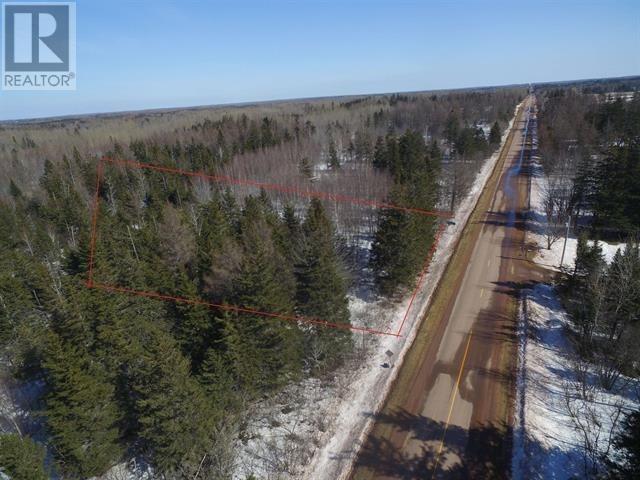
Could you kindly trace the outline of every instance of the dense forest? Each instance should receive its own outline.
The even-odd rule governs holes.
[[[423,210],[454,209],[484,159],[496,148],[523,90],[502,90],[378,96],[219,109],[167,112],[1,125],[0,130],[2,177],[0,209],[0,340],[3,390],[10,392],[29,387],[34,393],[33,412],[18,419],[8,415],[0,439],[0,462],[13,480],[45,478],[54,471],[65,479],[99,476],[131,456],[146,460],[164,478],[230,478],[234,465],[234,448],[248,406],[305,377],[322,378],[352,357],[353,346],[348,296],[370,271],[374,294],[397,300],[412,286],[433,241],[438,219],[393,208],[353,207],[313,196],[314,191],[342,194]],[[118,164],[119,159],[295,187],[294,193],[246,187]],[[197,300],[202,303],[174,302],[87,288],[89,262],[93,264],[92,281]],[[99,200],[95,258],[91,258],[91,209],[94,193]],[[114,161],[105,162],[99,186],[95,169],[102,155]],[[328,328],[307,319],[319,319],[347,328]],[[266,318],[254,311],[270,312],[290,319]]]

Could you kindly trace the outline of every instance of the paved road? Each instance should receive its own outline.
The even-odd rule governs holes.
[[[509,402],[515,358],[515,311],[518,288],[542,275],[525,256],[523,215],[526,211],[528,184],[525,168],[528,160],[528,147],[522,148],[530,117],[534,118],[533,98],[528,97],[519,113],[511,140],[506,145],[499,165],[467,227],[471,240],[459,248],[455,255],[462,266],[457,273],[452,264],[446,274],[454,278],[450,291],[443,291],[445,308],[438,314],[428,316],[426,321],[437,324],[426,346],[413,344],[399,374],[399,378],[358,457],[352,479],[386,478],[508,478],[510,418]],[[421,358],[411,360],[412,353]]]

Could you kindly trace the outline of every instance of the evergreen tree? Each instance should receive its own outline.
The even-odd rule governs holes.
[[[202,390],[190,375],[190,365],[188,360],[181,354],[172,338],[153,324],[140,324],[140,332],[131,347],[135,352],[135,356],[130,365],[131,390],[135,403],[135,411],[139,428],[139,435],[158,469],[164,474],[177,476],[180,474],[193,476],[209,445],[212,426],[207,404]]]
[[[634,411],[627,416],[623,422],[621,431],[615,437],[614,442],[618,455],[615,462],[611,466],[608,478],[619,480],[634,478],[640,470],[640,411]]]
[[[329,143],[328,152],[329,161],[328,162],[328,166],[334,170],[340,168],[340,162],[335,142],[332,138]]]
[[[290,379],[298,376],[301,368],[301,334],[296,325],[285,321],[267,318],[261,315],[241,314],[227,312],[221,319],[225,330],[225,344],[240,383],[248,391],[258,391],[280,386]],[[248,196],[240,222],[240,243],[243,251],[239,274],[233,285],[233,303],[248,309],[270,313],[293,314],[293,293],[295,289],[295,280],[291,269],[278,250],[273,237],[273,230],[269,224],[265,210],[258,199]]]
[[[62,197],[63,191],[63,182],[57,170],[52,162],[47,159],[44,165],[44,173],[39,182],[49,196],[51,198],[55,201]]]
[[[198,278],[201,290],[207,292],[214,301],[218,301],[230,290],[226,287],[230,283],[233,272],[233,262],[227,262],[234,259],[236,250],[234,243],[234,226],[232,222],[235,216],[235,204],[225,207],[232,202],[231,198],[220,200],[215,198],[201,208],[202,215],[200,232],[196,236],[198,272]]]
[[[366,131],[361,130],[357,130],[355,134],[354,154],[356,161],[361,162],[369,162],[372,156],[371,145],[370,139]]]
[[[328,218],[320,201],[313,198],[303,226],[304,236],[304,245],[302,253],[302,261],[297,267],[298,286],[297,301],[299,310],[304,316],[325,321],[339,325],[349,325],[349,315],[346,282],[344,276],[344,269],[336,252],[333,226]],[[313,326],[309,331],[307,352],[314,352],[314,368],[333,368],[344,353],[348,350],[351,336],[349,330]]]
[[[640,245],[630,239],[623,250],[618,249],[607,269],[607,284],[606,301],[608,305],[606,322],[607,328],[607,334],[610,339],[618,338],[627,333],[625,330],[640,321]]]
[[[468,156],[473,154],[476,141],[475,129],[469,127],[465,127],[460,130],[456,139],[454,143],[455,153],[463,157]]]
[[[286,204],[284,208],[283,215],[283,219],[286,230],[287,230],[289,239],[290,239],[291,243],[296,243],[300,241],[302,232],[301,229],[300,221],[296,215],[294,207],[290,204]]]
[[[283,227],[279,229],[280,235],[276,236],[283,256],[288,260],[288,264],[292,266],[298,263],[302,254],[303,240],[303,235],[301,223],[296,214],[294,208],[290,203],[284,206],[283,215]]]
[[[611,148],[604,159],[600,162],[596,170],[595,189],[593,197],[594,213],[594,226],[608,236],[624,236],[635,231],[640,228],[640,185],[640,146],[634,142],[632,143]]]
[[[27,437],[16,434],[0,434],[0,474],[4,473],[10,480],[46,480],[50,477],[46,474],[44,467],[45,451],[43,447]]]
[[[102,474],[119,460],[123,450],[119,442],[118,422],[121,416],[114,400],[114,388],[108,381],[104,369],[78,347],[62,340],[52,334],[47,346],[44,368],[47,373],[48,393],[46,397],[46,413],[47,424],[51,432],[54,453],[62,471],[72,476],[85,478]]]
[[[255,120],[252,120],[250,124],[249,130],[244,144],[244,149],[251,151],[257,150],[261,145],[260,131]]]
[[[399,144],[398,140],[391,130],[386,136],[385,139],[386,146],[385,147],[385,156],[386,168],[393,174],[399,170],[398,166],[399,158]]]
[[[399,209],[387,208],[380,211],[378,222],[378,227],[372,250],[371,263],[376,276],[377,284],[382,294],[393,294],[397,287],[411,285],[428,252],[434,237],[434,218],[418,213],[410,213]],[[430,157],[421,135],[413,131],[406,131],[397,143],[394,139],[387,138],[387,147],[396,151],[394,159],[389,167],[395,179],[395,184],[389,196],[389,203],[431,211],[437,200],[437,161]],[[433,149],[436,156],[438,151]]]
[[[388,295],[393,293],[398,285],[405,285],[410,283],[415,267],[412,263],[410,252],[407,246],[410,240],[409,233],[411,223],[410,214],[404,211],[389,208],[380,210],[377,230],[372,247],[371,260],[372,266],[376,276],[376,282],[381,293]],[[400,195],[391,193],[391,201],[398,199]]]
[[[226,188],[222,194],[221,203],[221,207],[227,221],[230,226],[232,231],[237,231],[239,227],[239,223],[240,209],[237,203],[234,195],[230,188]]]
[[[601,246],[597,240],[591,246],[586,233],[582,232],[578,237],[576,252],[574,271],[574,277],[584,278],[597,272],[602,269],[605,264]]]
[[[206,351],[213,341],[219,338],[220,332],[216,330],[212,317],[212,313],[207,305],[190,303],[177,302],[169,305],[172,316],[175,320],[173,329],[174,335],[179,344],[184,355],[190,358],[194,369],[198,368],[204,357]],[[199,293],[194,282],[189,279],[185,273],[181,272],[177,280],[178,286],[177,293],[180,297],[199,300]]]
[[[134,368],[143,356],[143,347],[149,341],[151,328],[160,329],[167,335],[171,327],[171,320],[167,313],[168,304],[140,297],[112,296],[105,297],[102,293],[102,302],[96,302],[92,315],[96,317],[96,343],[94,349],[94,355],[104,367],[115,389],[115,395],[122,418],[121,422],[122,438],[137,438],[140,429],[136,404],[138,396],[133,391],[134,380],[133,376]]]
[[[61,175],[58,168],[48,161],[45,164],[45,172],[41,180],[41,184],[47,194],[47,200],[41,207],[40,215],[51,222],[55,230],[62,238],[66,238],[69,243],[75,246],[77,243],[77,235],[79,230],[85,223],[85,215],[81,208],[82,200],[71,182],[66,179],[70,178],[68,173]],[[68,162],[65,157],[64,161]]]
[[[10,179],[9,192],[12,198],[16,200],[21,199],[23,195],[22,196],[22,192],[20,189],[13,180],[14,179]]]
[[[378,136],[374,149],[373,160],[373,166],[380,169],[388,168],[388,162],[385,139],[381,136]]]
[[[440,148],[439,147],[437,140],[433,140],[430,145],[429,148],[428,155],[431,160],[434,164],[439,165],[442,159],[442,153]]]
[[[459,121],[457,117],[453,114],[448,117],[445,127],[444,132],[445,138],[449,144],[449,145],[453,146],[458,141],[460,129]]]
[[[25,378],[40,377],[42,353],[50,322],[49,314],[44,307],[54,302],[54,295],[48,286],[49,275],[46,269],[38,259],[15,248],[6,249],[2,248],[0,252],[0,347],[11,353],[11,363],[18,373]]]
[[[51,329],[62,339],[70,344],[83,349],[87,352],[92,351],[95,341],[96,317],[94,313],[100,300],[100,294],[92,290],[88,290],[80,278],[63,276],[61,283],[61,290],[65,293],[50,304],[51,318]]]
[[[495,146],[500,144],[501,140],[502,133],[499,125],[497,121],[495,121],[490,131],[489,138],[489,142],[490,144]]]
[[[313,170],[310,162],[308,157],[305,156],[300,159],[299,166],[299,171],[302,176],[307,179],[311,179],[313,176]]]
[[[275,131],[276,127],[275,122],[268,117],[264,117],[262,120],[261,129],[261,144],[263,148],[266,148],[278,144],[277,135]]]
[[[241,406],[235,377],[233,376],[234,367],[227,356],[215,348],[210,348],[206,353],[197,377],[205,392],[208,401],[211,407],[214,422],[221,422],[230,414],[239,410]]]
[[[603,299],[604,281],[604,270],[606,266],[600,245],[597,241],[590,246],[585,233],[581,233],[578,239],[574,272],[569,278],[568,285],[573,297],[581,300],[573,303],[570,307],[573,319],[579,330],[581,343],[579,346],[583,353],[590,355],[593,351],[592,344],[593,336],[601,315]]]
[[[405,184],[409,182],[415,182],[413,175],[422,173],[427,165],[426,149],[423,138],[418,132],[412,131],[408,131],[399,138],[397,160],[391,163],[391,172],[396,182],[401,184]]]

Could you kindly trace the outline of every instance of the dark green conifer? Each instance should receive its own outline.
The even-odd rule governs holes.
[[[180,352],[170,335],[154,325],[145,323],[139,326],[140,332],[131,347],[136,352],[130,363],[131,392],[135,401],[135,413],[138,426],[138,433],[159,471],[169,476],[187,473],[193,476],[198,465],[209,446],[212,424],[204,394],[197,382],[190,375],[190,363]]]
[[[212,347],[206,353],[197,377],[205,392],[207,400],[211,406],[212,415],[214,415],[216,421],[222,421],[228,415],[237,411],[241,408],[234,371],[234,367],[225,354],[219,351],[216,347]]]
[[[376,282],[381,293],[388,295],[393,293],[398,285],[405,285],[409,283],[415,270],[408,246],[410,239],[409,232],[411,224],[410,213],[395,209],[382,209],[379,214],[378,227],[372,249],[371,263],[376,276]],[[391,194],[391,200],[396,201],[400,198],[400,194]]]
[[[289,379],[299,376],[301,365],[301,334],[295,323],[257,315],[228,312],[221,318],[225,331],[225,341],[228,354],[236,371],[240,383],[245,389],[258,391],[279,386]],[[233,303],[247,309],[290,316],[294,314],[294,304],[295,280],[291,271],[276,245],[272,228],[269,224],[265,210],[259,199],[248,197],[240,221],[240,241],[242,256],[239,273],[233,285]]]
[[[386,144],[384,139],[382,136],[378,136],[376,142],[374,149],[373,159],[373,163],[374,167],[381,169],[387,168],[389,162],[387,157]]]
[[[46,474],[44,467],[45,450],[42,446],[36,443],[28,437],[15,434],[0,434],[0,473],[4,473],[10,480],[46,480],[50,477]]]
[[[390,208],[380,210],[376,236],[373,244],[371,262],[380,292],[387,295],[394,293],[398,287],[411,285],[423,265],[433,241],[435,223],[433,217],[417,212],[411,212]],[[388,203],[403,207],[408,207],[428,211],[432,211],[437,200],[438,157],[439,151],[435,145],[428,153],[423,137],[415,131],[407,131],[397,140],[387,137],[387,150],[391,149],[395,152],[389,168],[394,177],[395,184],[390,194]]]
[[[331,169],[336,169],[340,168],[340,162],[335,142],[332,138],[329,143],[328,152],[328,164]]]
[[[301,256],[301,261],[296,270],[298,281],[297,297],[298,309],[304,316],[314,319],[319,319],[333,324],[333,328],[312,325],[307,334],[307,353],[313,353],[314,369],[334,368],[349,348],[351,335],[349,330],[335,328],[335,325],[349,326],[347,290],[344,268],[335,249],[336,241],[333,226],[328,218],[320,201],[313,198],[303,226],[304,241]]]
[[[489,142],[490,144],[495,146],[500,144],[501,140],[502,133],[499,125],[497,121],[495,121],[490,131],[489,138]]]
[[[109,382],[104,368],[79,347],[62,340],[53,334],[48,342],[44,366],[49,389],[46,398],[46,408],[45,413],[48,427],[51,433],[54,452],[62,471],[72,476],[85,478],[103,474],[107,469],[119,461],[123,451],[120,441],[118,426],[120,415],[114,396],[114,388]]]

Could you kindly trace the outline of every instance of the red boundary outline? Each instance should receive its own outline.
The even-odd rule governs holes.
[[[125,287],[94,282],[93,273],[96,245],[100,187],[104,171],[104,162],[132,168],[147,169],[162,172],[202,178],[213,182],[255,187],[287,193],[293,193],[310,198],[348,202],[371,207],[392,209],[424,215],[446,218],[451,218],[452,214],[448,212],[436,211],[431,211],[415,208],[410,208],[342,195],[331,194],[323,192],[311,192],[292,187],[275,184],[231,178],[227,176],[211,175],[201,172],[196,172],[127,160],[121,160],[104,157],[98,160],[96,175],[96,186],[93,200],[91,225],[88,276],[86,283],[87,288],[93,288],[111,292],[115,292],[168,301],[201,305],[227,311],[232,311],[296,322],[321,325],[332,328],[345,329],[367,333],[399,337],[427,272],[445,226],[441,223],[437,231],[432,245],[427,256],[400,326],[396,333],[351,325],[335,323],[320,319],[302,316],[279,314],[226,304],[217,304],[198,299],[193,299],[163,294],[151,291],[138,290]]]

